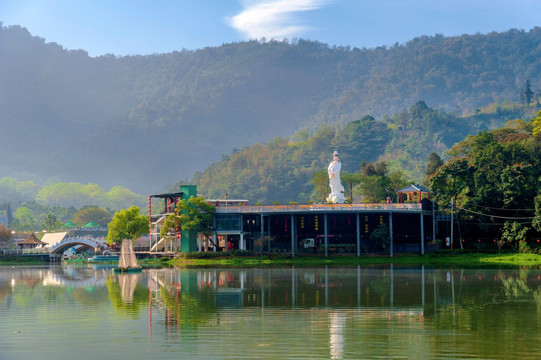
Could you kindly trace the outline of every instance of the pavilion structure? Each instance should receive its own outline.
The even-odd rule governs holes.
[[[36,237],[34,233],[32,233],[28,238],[23,241],[18,243],[17,246],[23,249],[33,249],[39,247],[43,247],[48,244],[45,244],[47,243],[41,241]]]
[[[395,191],[399,196],[399,203],[411,202],[414,203],[420,203],[423,198],[430,200],[430,190],[420,185],[412,184],[404,188]]]

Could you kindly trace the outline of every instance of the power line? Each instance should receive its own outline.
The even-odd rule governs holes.
[[[462,208],[458,208],[456,209],[460,210],[478,215],[483,216],[487,216],[487,217],[503,219],[514,220],[524,220],[529,219],[531,220],[535,218],[536,217],[508,217],[486,214],[469,210]]]
[[[471,222],[461,221],[460,223],[464,225],[476,225],[495,226],[500,226],[500,227],[505,225],[505,223],[483,223]],[[528,221],[524,222],[516,222],[522,225],[530,225],[531,223],[531,221]]]
[[[480,208],[484,208],[488,209],[506,211],[535,211],[535,209],[510,209],[491,207],[478,205],[472,204],[468,204],[468,205]]]

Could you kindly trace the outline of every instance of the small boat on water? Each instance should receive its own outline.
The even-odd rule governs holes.
[[[88,259],[88,262],[114,262],[119,261],[120,256],[117,254],[105,254],[101,255],[96,255]]]
[[[132,273],[137,272],[141,272],[142,270],[141,266],[138,265],[135,253],[133,249],[133,245],[131,240],[125,239],[122,243],[120,256],[118,260],[118,267],[114,269],[114,273],[119,273],[128,272]]]

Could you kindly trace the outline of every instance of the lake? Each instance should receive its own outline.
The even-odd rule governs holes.
[[[301,268],[297,267],[232,269],[216,268],[180,269],[146,269],[140,274],[113,274],[112,268],[97,265],[79,266],[57,266],[38,267],[0,267],[0,359],[334,359],[538,359],[541,354],[541,269],[436,269],[424,267],[372,266]]]

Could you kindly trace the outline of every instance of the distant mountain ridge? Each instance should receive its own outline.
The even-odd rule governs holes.
[[[322,43],[300,40],[290,43],[273,41],[265,43],[254,41],[235,43],[193,51],[183,51],[157,55],[121,57],[107,56],[92,58],[83,50],[69,51],[31,35],[23,27],[1,27],[0,32],[0,151],[6,155],[0,163],[0,175],[45,182],[72,181],[97,183],[107,188],[120,184],[142,194],[163,190],[166,186],[205,168],[233,149],[267,141],[277,136],[289,136],[303,127],[317,128],[323,124],[344,124],[368,114],[378,117],[395,113],[422,99],[432,106],[454,111],[470,111],[498,100],[518,100],[520,88],[528,78],[534,89],[541,88],[541,28],[454,37],[424,36],[390,48],[358,49],[330,47]]]

